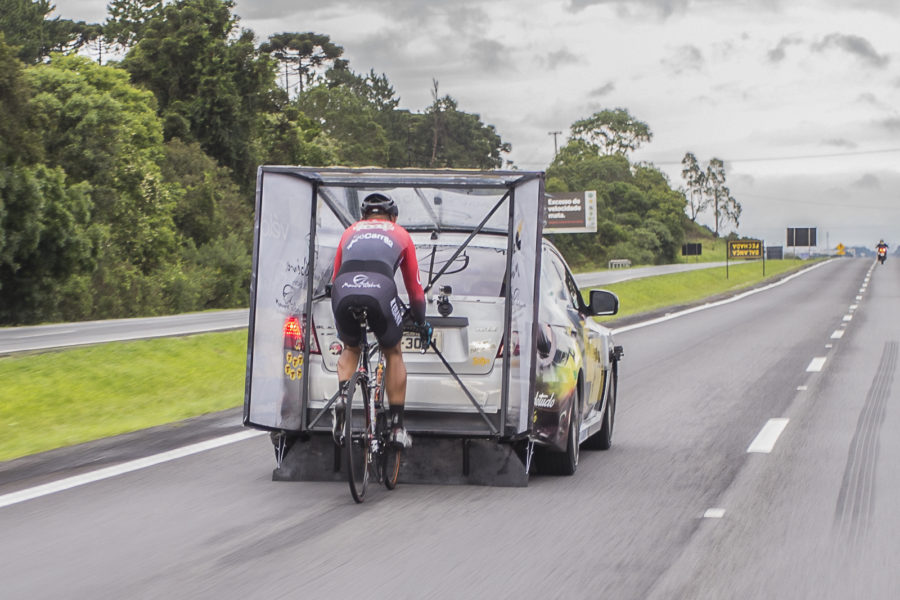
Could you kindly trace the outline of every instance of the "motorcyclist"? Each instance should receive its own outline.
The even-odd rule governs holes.
[[[413,442],[403,423],[407,376],[401,348],[403,311],[393,276],[399,267],[409,299],[410,311],[421,333],[425,348],[430,342],[432,329],[425,319],[425,296],[420,280],[415,248],[408,232],[396,223],[399,212],[394,200],[382,193],[372,193],[364,199],[361,207],[362,219],[345,230],[339,243],[334,265],[332,289],[332,305],[338,337],[344,344],[337,367],[341,398],[336,407],[334,423],[337,431],[341,419],[349,381],[357,367],[361,350],[360,327],[349,309],[354,306],[366,306],[369,324],[376,336],[386,359],[385,389],[387,393],[391,422],[391,442],[408,448]]]
[[[882,263],[886,260],[886,257],[888,246],[882,238],[876,246],[876,252]]]

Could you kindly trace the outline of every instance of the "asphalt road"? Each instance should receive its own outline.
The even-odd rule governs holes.
[[[234,309],[158,317],[119,319],[34,326],[0,328],[0,355],[109,342],[172,336],[246,328],[248,324],[249,311],[245,309]]]
[[[102,320],[98,321],[32,326],[0,328],[0,356],[15,353],[119,341],[183,335],[246,328],[249,320],[249,309],[234,309],[160,317]],[[594,272],[575,275],[579,286],[586,287],[663,274],[724,265],[724,263],[695,263],[679,265],[669,265]]]
[[[900,290],[900,261],[873,268],[871,260],[847,259],[826,262],[773,288],[704,310],[616,331],[616,342],[625,346],[613,450],[584,453],[573,477],[533,476],[527,489],[402,484],[392,492],[374,489],[364,505],[354,505],[345,483],[272,483],[273,449],[264,435],[150,467],[0,508],[0,579],[4,598],[244,598],[248,597],[397,598],[894,598],[900,586],[900,474],[893,464],[900,449],[900,419],[894,375],[897,367],[900,324],[893,316]],[[60,478],[36,457],[27,465],[4,464],[0,472],[0,507],[7,494]],[[112,448],[93,447],[98,465],[113,464]]]

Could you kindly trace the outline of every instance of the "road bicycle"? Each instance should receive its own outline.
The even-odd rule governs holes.
[[[348,383],[343,411],[337,406],[338,423],[335,434],[335,443],[343,449],[343,466],[347,474],[351,493],[357,504],[364,501],[370,476],[390,490],[394,489],[398,481],[401,458],[401,447],[390,442],[391,431],[389,409],[384,397],[385,358],[378,343],[370,344],[368,340],[367,311],[363,308],[355,308],[351,311],[361,328],[361,350],[358,368]],[[374,357],[374,373],[370,368]]]

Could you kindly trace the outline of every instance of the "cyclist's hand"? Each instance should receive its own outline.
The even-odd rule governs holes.
[[[423,353],[430,347],[433,334],[433,328],[430,323],[426,321],[422,321],[416,325],[419,330],[420,339],[422,343]]]

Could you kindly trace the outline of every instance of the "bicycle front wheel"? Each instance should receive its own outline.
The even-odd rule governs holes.
[[[368,392],[366,381],[357,371],[351,378],[348,385],[344,421],[344,467],[347,474],[351,494],[357,503],[363,502],[367,488],[371,455],[371,448],[370,437],[366,424],[367,420],[365,416]],[[354,408],[358,409],[358,414],[355,420],[352,412]]]

